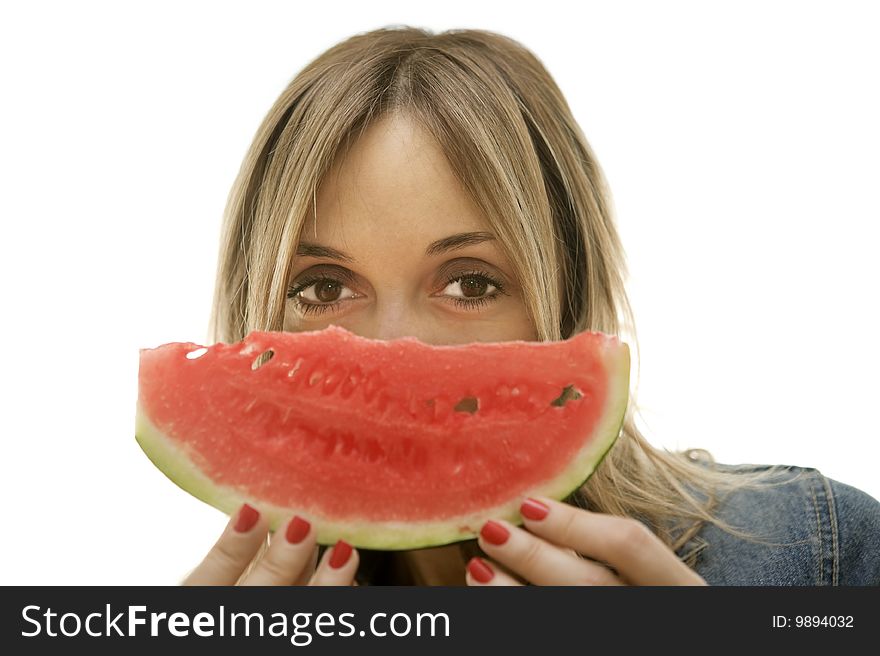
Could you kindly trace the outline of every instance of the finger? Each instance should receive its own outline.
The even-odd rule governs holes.
[[[303,570],[301,574],[293,584],[299,586],[304,586],[308,585],[311,578],[314,574],[317,566],[318,554],[319,549],[316,544],[313,548],[306,567]]]
[[[638,585],[705,585],[705,581],[695,572],[689,568],[645,525],[637,520],[588,511],[544,497],[525,500],[521,507],[524,525],[529,531],[554,543],[564,545],[590,558],[609,563],[626,582]]]
[[[316,545],[315,533],[307,520],[295,515],[284,527],[284,531],[276,531],[271,540],[269,548],[253,570],[241,584],[247,586],[291,585],[300,578],[310,561]]]
[[[343,540],[339,540],[332,548],[326,550],[309,585],[314,586],[345,586],[352,585],[359,563],[359,556],[357,550]]]
[[[519,585],[530,585],[530,583],[506,566],[496,560],[492,561],[487,558],[483,558],[484,562],[490,565],[492,570],[497,573],[502,573],[509,579],[513,580]]]
[[[236,515],[231,518],[220,537],[200,564],[187,576],[181,585],[234,585],[256,554],[268,534],[268,524],[256,509],[245,503]]]
[[[608,569],[597,563],[576,557],[569,549],[564,549],[503,520],[491,520],[484,524],[479,537],[479,544],[483,551],[532,583],[538,585],[623,585],[622,581]]]
[[[483,559],[478,557],[473,557],[468,563],[466,570],[466,582],[468,586],[522,586],[523,584],[497,566],[495,563],[490,563]]]

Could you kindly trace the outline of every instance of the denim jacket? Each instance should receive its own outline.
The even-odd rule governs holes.
[[[774,479],[780,485],[762,490],[742,490],[732,493],[720,503],[716,511],[720,518],[737,528],[744,529],[773,544],[753,543],[708,524],[677,552],[683,560],[692,559],[694,569],[711,585],[809,586],[832,585],[880,585],[880,502],[861,490],[828,478],[815,469],[787,466]],[[720,469],[744,472],[767,470],[767,465],[715,465]]]

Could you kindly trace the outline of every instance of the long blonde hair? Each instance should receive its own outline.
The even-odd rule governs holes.
[[[453,30],[437,34],[414,28],[387,28],[359,34],[335,45],[307,65],[287,86],[260,125],[231,191],[225,215],[210,332],[213,341],[235,342],[253,330],[282,330],[288,277],[301,230],[308,213],[315,211],[314,197],[324,175],[373,121],[390,112],[404,112],[415,119],[437,139],[459,179],[479,207],[516,271],[539,340],[560,340],[587,329],[618,335],[638,347],[635,325],[624,285],[627,273],[624,251],[614,223],[611,196],[602,170],[557,85],[532,52],[508,37],[482,30]],[[640,519],[648,523],[668,546],[678,551],[707,521],[745,538],[747,534],[725,523],[713,514],[719,491],[758,484],[760,475],[734,475],[713,469],[711,456],[698,450],[675,453],[653,448],[635,426],[636,402],[632,390],[620,438],[590,479],[566,501],[595,511]],[[474,544],[462,543],[464,552],[474,553]]]

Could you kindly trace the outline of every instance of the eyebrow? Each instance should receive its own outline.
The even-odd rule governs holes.
[[[448,252],[495,239],[493,234],[486,232],[467,232],[452,235],[432,242],[425,251],[425,256],[435,256]],[[299,256],[307,256],[332,259],[352,263],[357,261],[342,251],[329,247],[307,242],[300,242],[295,253]]]

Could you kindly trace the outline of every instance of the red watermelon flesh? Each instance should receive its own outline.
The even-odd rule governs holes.
[[[312,521],[320,544],[332,544],[341,537],[356,547],[391,550],[421,548],[474,538],[485,520],[500,517],[519,525],[519,503],[530,494],[563,499],[588,478],[619,435],[628,399],[629,349],[616,337],[587,331],[565,341],[476,343],[451,346],[431,346],[412,338],[384,341],[361,338],[338,326],[310,332],[252,332],[242,342],[205,347],[192,343],[173,343],[141,351],[135,438],[154,464],[180,487],[229,515],[246,501],[268,516],[273,530],[295,513]]]

